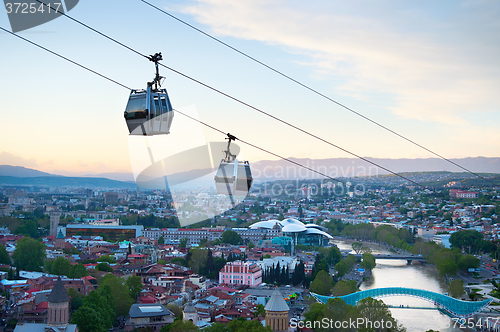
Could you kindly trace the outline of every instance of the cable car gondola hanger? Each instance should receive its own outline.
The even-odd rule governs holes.
[[[152,136],[162,134],[169,134],[170,128],[174,114],[166,88],[161,88],[161,81],[164,77],[160,76],[159,71],[158,62],[163,60],[161,52],[147,57],[150,61],[155,63],[156,74],[152,82],[148,82],[146,90],[131,90],[129,98],[124,115],[130,135]]]
[[[235,136],[228,133],[227,136],[228,142],[227,149],[223,153],[225,154],[214,177],[216,185],[217,193],[231,196],[231,200],[233,201],[233,196],[240,197],[246,197],[252,185],[253,179],[248,161],[238,161],[235,155],[230,152],[230,146],[231,142],[237,140]]]

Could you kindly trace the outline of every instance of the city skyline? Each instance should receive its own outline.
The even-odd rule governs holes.
[[[375,4],[364,2],[347,3],[315,1],[306,5],[296,2],[273,1],[241,3],[208,1],[151,1],[156,5],[365,115],[449,158],[477,157],[498,157],[500,150],[498,97],[500,47],[493,40],[499,29],[496,20],[500,5],[492,2],[455,2],[404,4],[389,1]],[[131,172],[128,136],[123,114],[128,95],[126,90],[70,64],[7,33],[1,32],[3,66],[0,84],[3,94],[0,163],[33,168],[50,173],[79,172],[95,173]],[[80,3],[68,14],[144,53],[162,52],[167,65],[309,131],[359,155],[378,158],[429,158],[433,156],[227,49],[139,1],[123,4],[116,2],[100,3],[89,1]],[[286,157],[322,159],[351,157],[334,148],[297,132],[162,68],[161,72],[174,107],[181,110],[195,107],[200,119],[238,137]],[[154,65],[63,17],[18,34],[133,88],[142,88],[153,77]],[[251,162],[275,158],[248,147],[242,147],[242,153]],[[202,128],[205,141],[223,141],[223,135]],[[181,115],[177,114],[172,125],[172,135],[183,132]],[[9,30],[7,15],[1,14],[0,26]],[[167,137],[163,138],[168,145],[182,144]]]

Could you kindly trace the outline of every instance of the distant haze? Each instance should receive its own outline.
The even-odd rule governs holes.
[[[344,177],[367,176],[386,175],[388,172],[359,159],[345,158],[319,159],[307,159],[289,158],[296,162],[332,177]],[[256,180],[264,181],[293,179],[318,178],[322,176],[283,160],[273,161],[265,160],[251,163],[252,174]],[[391,159],[365,158],[397,173],[412,172],[446,171],[453,172],[466,172],[450,163],[438,158],[416,159]],[[500,173],[500,158],[473,157],[475,158],[450,159],[454,162],[474,172],[483,173]],[[28,177],[61,176],[18,166],[0,165],[0,176]],[[73,174],[65,172],[65,176],[103,178],[121,181],[133,181],[133,174],[124,172],[119,173],[85,174]]]

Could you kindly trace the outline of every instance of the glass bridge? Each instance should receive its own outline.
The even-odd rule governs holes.
[[[376,298],[392,296],[407,296],[419,298],[433,303],[435,306],[444,310],[456,317],[469,317],[479,312],[489,305],[492,301],[492,299],[481,301],[465,301],[456,299],[449,296],[426,290],[398,287],[390,287],[386,288],[378,288],[356,292],[348,295],[336,297],[325,296],[314,293],[310,293],[318,302],[325,303],[330,299],[339,298],[343,300],[348,304],[354,306],[359,301],[368,297]]]

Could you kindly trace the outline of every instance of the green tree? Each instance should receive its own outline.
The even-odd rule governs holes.
[[[352,248],[355,252],[356,254],[360,254],[361,252],[362,246],[363,248],[363,243],[359,242],[353,242],[352,244]]]
[[[107,272],[113,272],[113,270],[111,266],[107,263],[106,262],[102,262],[98,264],[97,263],[96,269],[100,271]]]
[[[131,276],[126,280],[126,284],[129,290],[130,295],[133,299],[137,299],[142,291],[143,285],[142,281],[140,276]]]
[[[180,317],[182,314],[182,308],[181,308],[177,305],[173,303],[169,303],[166,307],[169,311],[173,313],[175,317]]]
[[[11,264],[11,260],[9,255],[5,247],[1,244],[0,245],[0,264],[5,265],[9,265]]]
[[[158,244],[161,245],[162,245],[166,242],[165,241],[163,236],[160,236],[158,240]]]
[[[68,276],[70,272],[72,267],[70,261],[63,257],[59,257],[55,259],[51,265],[51,269],[50,273],[57,275],[61,275]]]
[[[197,332],[198,330],[197,326],[191,321],[187,321],[177,320],[173,323],[165,326],[161,328],[160,332]]]
[[[344,260],[341,261],[335,265],[335,269],[338,273],[338,277],[341,278],[348,272],[348,267]]]
[[[221,239],[221,243],[226,243],[236,245],[240,244],[242,241],[242,239],[240,235],[236,232],[232,230],[227,230],[223,232]]]
[[[72,314],[71,319],[71,324],[76,324],[81,332],[104,332],[106,329],[102,320],[100,316],[97,311],[91,308],[85,306],[81,306],[76,312]]]
[[[329,295],[331,292],[333,285],[333,280],[328,274],[326,271],[320,270],[322,271],[319,271],[316,277],[311,284],[310,287],[311,292],[313,292],[322,295]]]
[[[128,313],[131,306],[134,302],[131,296],[123,278],[117,277],[110,273],[108,273],[99,280],[99,288],[106,285],[109,285],[114,302],[114,306],[116,313],[117,317],[125,317]]]
[[[199,248],[201,249],[190,249],[191,257],[188,263],[189,267],[197,274],[206,275],[206,266],[208,255],[208,251],[207,249],[203,249]]]
[[[252,243],[254,242],[250,242],[248,245],[248,249],[250,250],[254,248],[256,246]]]
[[[455,275],[458,269],[458,266],[454,259],[450,258],[446,258],[442,260],[441,260],[438,265],[438,269],[441,276],[448,276]]]
[[[291,281],[294,286],[296,286],[300,284],[304,281],[305,277],[305,267],[303,262],[301,261],[300,263],[296,265],[293,273],[292,274]]]
[[[240,317],[239,319],[230,321],[227,327],[229,331],[230,332],[272,332],[271,328],[269,327],[264,327],[260,322],[255,320],[251,320],[249,321],[244,318]]]
[[[95,261],[100,262],[106,262],[110,264],[116,263],[116,258],[112,255],[107,254],[109,255],[104,255],[96,259],[98,260]]]
[[[342,296],[347,295],[353,293],[357,291],[357,282],[354,280],[339,280],[341,281],[337,282],[333,288],[332,293],[333,296]]]
[[[461,257],[458,261],[458,266],[460,270],[467,272],[469,268],[478,268],[480,265],[480,259],[479,259],[472,255],[468,254],[466,255]]]
[[[14,261],[19,270],[34,271],[42,271],[42,268],[46,254],[45,251],[45,245],[42,243],[30,237],[25,237],[17,241],[17,245],[13,255]]]
[[[254,317],[258,317],[260,314],[260,316],[265,318],[265,309],[264,305],[260,304],[258,304],[256,308],[256,311],[254,313]]]
[[[460,298],[465,292],[463,285],[463,281],[459,279],[453,279],[455,280],[451,281],[448,287],[449,292],[450,296],[454,297],[455,298]]]
[[[362,256],[362,261],[360,265],[365,269],[371,271],[376,265],[376,260],[374,256],[372,254],[368,253],[364,253]]]
[[[180,242],[180,246],[181,248],[185,248],[187,247],[188,239],[189,238],[181,238],[179,244]]]
[[[77,265],[73,265],[69,273],[68,277],[73,278],[78,278],[78,279],[88,275],[88,272],[86,268],[83,264],[75,264]]]
[[[70,287],[70,288],[67,289],[68,296],[70,296],[71,300],[71,309],[74,311],[78,310],[82,305],[83,303],[83,298],[84,296],[79,293],[78,292],[75,288]]]

